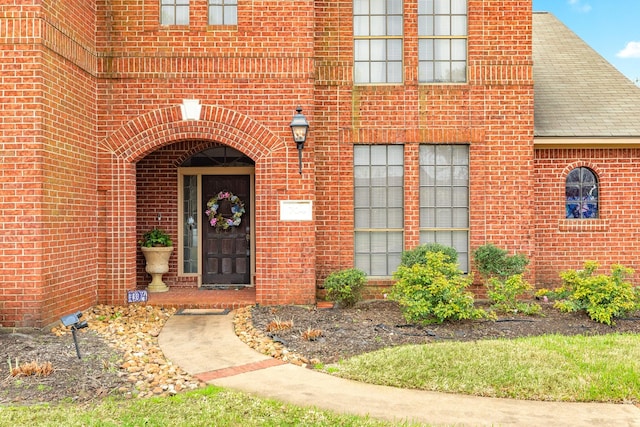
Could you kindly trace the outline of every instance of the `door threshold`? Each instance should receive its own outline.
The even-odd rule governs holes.
[[[253,287],[253,285],[235,284],[202,284],[200,288],[202,290],[240,290],[248,288]]]

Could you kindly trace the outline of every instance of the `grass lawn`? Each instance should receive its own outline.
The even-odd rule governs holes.
[[[486,396],[534,400],[612,402],[640,402],[640,335],[616,334],[592,337],[551,335],[511,340],[491,340],[462,343],[456,342],[406,346],[385,349],[355,357],[340,363],[335,367],[328,367],[334,374],[355,380],[396,387]]]
[[[204,389],[182,393],[172,397],[125,400],[108,400],[90,407],[67,404],[54,406],[8,407],[0,407],[0,426],[84,426],[88,427],[101,426],[237,426],[370,426],[395,426],[399,424],[361,417],[335,414],[327,411],[297,407],[272,400],[256,398],[239,392],[233,392],[211,386]]]

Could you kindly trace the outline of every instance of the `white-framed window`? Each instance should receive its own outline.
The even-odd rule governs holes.
[[[467,47],[468,35],[467,0],[418,0],[419,68],[419,83],[438,83],[443,82],[458,83],[467,81]]]
[[[469,272],[469,145],[422,144],[420,148],[419,156],[420,161],[420,244],[435,242],[452,247],[458,252],[459,268],[465,272]]]
[[[238,19],[238,0],[208,0],[208,25],[237,25]]]
[[[370,276],[390,276],[399,266],[404,245],[404,145],[355,145],[354,150],[354,215],[355,267],[360,269]]]
[[[401,83],[403,79],[402,65],[403,61],[403,0],[354,0],[353,7],[354,57],[354,81],[359,84],[376,83]]]
[[[161,25],[189,25],[189,0],[161,0],[160,7],[161,5],[160,21]]]

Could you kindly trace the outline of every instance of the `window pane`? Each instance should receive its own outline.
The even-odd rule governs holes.
[[[467,79],[466,62],[453,62],[451,65],[451,82],[465,82]]]
[[[458,60],[462,60],[462,61],[466,60],[466,40],[456,39],[451,41],[451,59],[455,61]]]
[[[434,4],[434,13],[437,14],[450,14],[451,10],[450,9],[450,1],[448,0],[436,0]]]
[[[161,11],[161,24],[166,25],[171,25],[175,23],[175,11],[174,6],[162,6]]]
[[[365,15],[369,13],[369,0],[354,0],[353,5],[354,14],[361,15],[365,14]]]
[[[390,61],[402,61],[402,40],[389,40],[387,44],[387,59]]]
[[[224,21],[225,25],[237,25],[237,7],[227,6],[224,10]]]
[[[387,228],[396,228],[400,229],[403,228],[403,208],[387,208]]]
[[[450,35],[451,33],[450,20],[450,16],[434,16],[434,33],[439,36],[446,35]]]
[[[387,35],[386,20],[386,16],[370,16],[370,35],[375,36],[382,36]]]
[[[466,15],[467,13],[467,0],[451,0],[451,13],[454,14],[462,14]]]
[[[434,6],[433,7],[434,0],[419,0],[418,3],[418,13],[421,14],[433,14]]]
[[[451,75],[450,70],[450,64],[447,62],[435,62],[434,65],[434,81],[440,82],[444,82],[451,81],[450,79]]]
[[[402,63],[397,62],[393,62],[388,64],[387,82],[390,83],[402,83],[403,79],[402,67]]]
[[[370,68],[368,62],[356,62],[354,68],[354,79],[355,83],[367,83],[371,81],[370,76]]]
[[[354,46],[354,57],[356,61],[369,61],[369,40],[356,40]]]
[[[435,206],[435,202],[436,198],[435,196],[436,192],[434,187],[420,187],[420,206],[431,207]]]
[[[387,209],[373,208],[375,209],[371,209],[371,217],[370,228],[387,228]]]
[[[355,227],[364,229],[371,228],[370,221],[370,214],[368,209],[355,209],[355,213],[354,217]]]
[[[371,190],[371,207],[383,207],[387,206],[387,187],[372,187]]]
[[[370,168],[365,166],[358,166],[354,168],[354,179],[356,187],[367,186],[367,188],[370,184]]]
[[[370,82],[387,82],[386,63],[382,62],[371,62],[370,65],[371,75]]]
[[[434,56],[435,60],[450,60],[450,45],[451,41],[447,39],[439,39],[434,41]]]
[[[434,35],[434,17],[429,15],[428,16],[422,15],[418,17],[418,34],[421,36],[430,36]]]
[[[435,217],[435,209],[431,208],[423,208],[425,209],[421,209],[421,221],[420,226],[426,228],[433,228],[436,226]]]
[[[401,0],[387,0],[387,13],[390,14],[398,15],[402,15],[403,11],[403,1]]]
[[[467,21],[466,16],[452,16],[451,19],[451,35],[462,36],[467,35]]]
[[[177,7],[176,8],[176,25],[188,25],[189,23],[189,7],[187,6],[179,6]]]
[[[452,211],[453,215],[452,222],[452,226],[455,228],[467,228],[469,224],[468,223],[468,208],[454,208]]]
[[[370,8],[369,13],[373,15],[376,14],[376,15],[385,14],[386,12],[386,0],[370,0]]]
[[[388,168],[388,172],[387,185],[395,187],[402,187],[404,178],[404,168],[401,166],[391,166]]]
[[[370,233],[361,232],[357,232],[355,235],[355,249],[356,253],[364,253],[364,252],[368,253],[370,250]]]
[[[387,31],[386,35],[395,36],[403,36],[403,16],[389,16],[387,19]]]
[[[397,189],[393,188],[392,188],[388,190],[387,191],[387,202],[389,207],[397,207],[402,208],[403,206],[403,197],[402,188]]]
[[[354,199],[355,207],[369,207],[371,204],[371,202],[368,188],[357,188],[356,186],[354,193]]]
[[[436,187],[436,202],[438,206],[452,206],[452,193],[450,187]]]
[[[354,165],[364,165],[368,166],[370,163],[369,152],[370,154],[369,146],[365,145],[358,145],[354,147]]]
[[[465,207],[469,205],[468,187],[454,187],[452,190],[452,206],[458,207],[465,206]]]
[[[354,16],[354,36],[369,36],[369,16]]]
[[[371,45],[371,61],[384,61],[387,56],[386,48],[387,44],[385,39],[375,39],[370,41]]]
[[[452,217],[452,209],[448,208],[436,208],[436,226],[440,228],[450,228],[453,226]]]

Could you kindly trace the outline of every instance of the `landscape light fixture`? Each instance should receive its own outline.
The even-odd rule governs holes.
[[[60,320],[64,326],[71,329],[78,359],[81,359],[81,355],[79,349],[76,333],[77,330],[88,327],[87,321],[80,321],[80,319],[83,315],[80,311],[74,313],[63,316]]]
[[[297,147],[299,160],[299,172],[302,176],[302,150],[304,146],[306,140],[307,134],[309,128],[309,124],[306,118],[302,113],[302,109],[299,105],[296,110],[297,112],[294,116],[290,124],[290,127],[292,131],[293,137]]]

